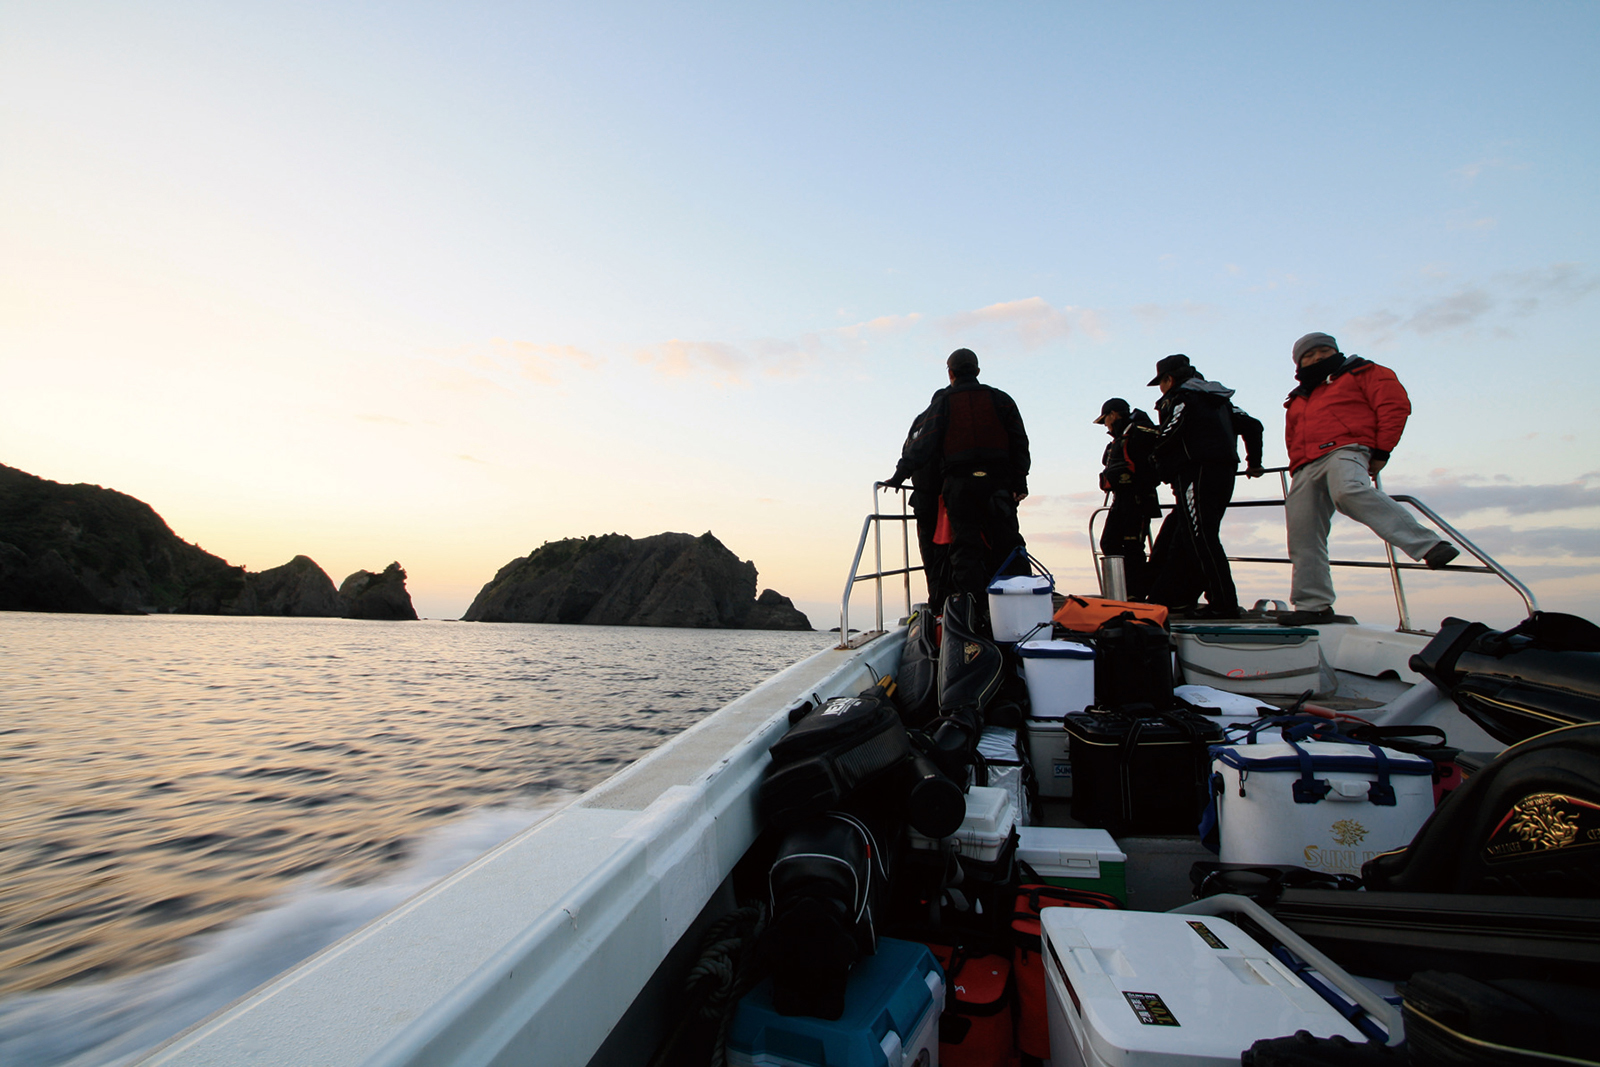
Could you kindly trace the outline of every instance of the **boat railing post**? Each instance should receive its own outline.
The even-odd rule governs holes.
[[[883,632],[883,577],[881,523],[878,494],[881,483],[873,482],[872,514],[875,554],[875,577],[874,581],[876,610],[875,619],[875,631]]]
[[[1409,615],[1409,611],[1400,571],[1394,547],[1389,542],[1383,541],[1388,563],[1399,622],[1398,629],[1403,632],[1408,632],[1412,629]],[[1374,488],[1382,493],[1381,474],[1373,473]]]
[[[904,568],[904,585],[905,605],[904,616],[908,618],[911,613],[912,599],[911,587],[910,540],[909,532],[912,520],[908,508],[908,500],[909,494],[902,489],[900,494],[902,513],[901,525]]]
[[[1426,517],[1456,544],[1475,558],[1486,568],[1517,592],[1530,616],[1538,610],[1536,598],[1528,587],[1503,567],[1487,553],[1422,502],[1414,497],[1407,495],[1398,495],[1390,498],[1398,502],[1410,505]],[[1460,569],[1452,566],[1445,566],[1442,570]]]

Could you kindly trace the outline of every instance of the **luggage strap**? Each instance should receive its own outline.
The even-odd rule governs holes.
[[[1184,734],[1191,745],[1197,745],[1201,740],[1198,726],[1181,715],[1169,713],[1159,713],[1152,715],[1135,717],[1123,737],[1119,750],[1122,819],[1132,823],[1134,815],[1134,800],[1132,786],[1132,775],[1128,770],[1140,735],[1146,727],[1165,723],[1174,727]]]
[[[1297,742],[1289,741],[1297,755],[1301,776],[1293,784],[1293,797],[1296,804],[1310,804],[1320,802],[1331,790],[1331,783],[1326,779],[1314,778],[1312,756]],[[1381,806],[1396,806],[1396,795],[1389,778],[1389,758],[1378,745],[1366,744],[1376,759],[1378,780],[1368,784],[1367,802]]]

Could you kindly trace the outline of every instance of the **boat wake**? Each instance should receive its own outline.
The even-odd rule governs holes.
[[[15,1067],[110,1067],[125,1064],[410,897],[563,806],[563,796],[536,808],[487,808],[432,831],[417,842],[415,857],[390,876],[355,887],[335,887],[312,875],[266,909],[225,929],[195,938],[178,961],[105,982],[78,984],[0,1000],[0,1062]]]

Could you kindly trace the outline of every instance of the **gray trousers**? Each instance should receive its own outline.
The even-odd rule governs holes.
[[[1292,567],[1291,599],[1296,609],[1313,611],[1332,607],[1335,597],[1329,561],[1328,539],[1335,510],[1369,527],[1375,534],[1417,560],[1442,540],[1411,517],[1405,508],[1374,487],[1368,470],[1370,450],[1363,445],[1341,447],[1294,471],[1286,503],[1288,546]]]

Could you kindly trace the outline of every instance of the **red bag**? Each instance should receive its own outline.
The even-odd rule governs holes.
[[[929,948],[945,969],[946,1005],[939,1022],[940,1038],[939,1061],[942,1067],[1006,1067],[1016,1059],[1012,1004],[1014,994],[1011,962],[1001,955],[979,953],[965,948],[929,944]]]
[[[1114,896],[1094,891],[1063,888],[1046,884],[1031,884],[1020,886],[1012,919],[1016,984],[1019,1005],[1016,1043],[1024,1054],[1042,1059],[1050,1058],[1045,970],[1043,964],[1040,913],[1044,908],[1059,906],[1106,909],[1120,909],[1121,905]]]
[[[1062,607],[1054,614],[1053,622],[1069,630],[1082,633],[1094,633],[1102,623],[1118,617],[1125,612],[1130,612],[1139,618],[1149,620],[1165,628],[1170,610],[1164,605],[1136,602],[1126,602],[1094,597],[1083,597],[1067,595]]]
[[[939,495],[938,500],[936,526],[933,542],[939,545],[949,545],[952,541],[951,525],[943,496]]]

